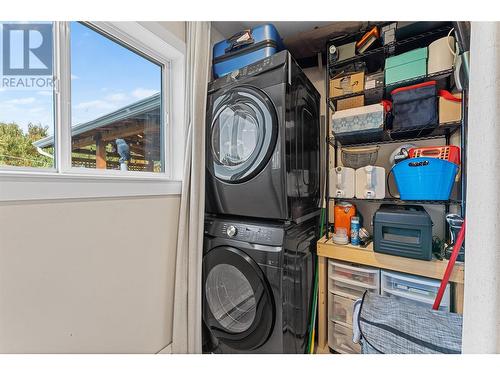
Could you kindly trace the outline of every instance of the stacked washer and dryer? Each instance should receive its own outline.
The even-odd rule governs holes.
[[[287,51],[283,51],[210,82],[208,92],[206,146],[206,210],[203,267],[203,340],[205,352],[224,353],[305,353],[311,309],[313,279],[313,255],[318,229],[320,190],[320,139],[319,106],[320,95]]]

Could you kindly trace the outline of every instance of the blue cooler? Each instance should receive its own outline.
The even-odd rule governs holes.
[[[252,63],[272,55],[284,49],[280,36],[276,28],[271,24],[265,24],[249,30],[245,30],[238,33],[226,40],[216,43],[213,48],[213,71],[215,79],[221,77]]]
[[[448,161],[435,158],[411,158],[400,162],[393,167],[392,172],[402,200],[448,200],[451,194],[458,169],[458,165]]]

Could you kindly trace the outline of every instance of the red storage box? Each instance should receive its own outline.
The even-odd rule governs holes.
[[[460,148],[457,146],[450,145],[446,146],[437,146],[425,147],[411,148],[409,151],[409,157],[412,158],[426,157],[433,158],[437,158],[442,160],[446,160],[455,164],[460,165]]]

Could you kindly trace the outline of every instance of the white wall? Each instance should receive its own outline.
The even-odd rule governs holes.
[[[157,353],[171,343],[176,248],[180,198],[173,196],[106,199],[64,200],[0,203],[0,353]],[[185,42],[185,22],[163,22],[154,26],[178,37],[180,43]]]
[[[173,196],[124,199],[107,199],[46,201],[31,203],[0,203],[0,353],[156,353],[172,342],[173,290],[175,270],[175,255],[180,197]]]
[[[500,197],[498,191],[500,180],[498,169],[500,162],[500,128],[498,123],[500,116],[500,65],[500,22],[473,22],[471,40],[471,71],[469,113],[467,184],[467,212],[465,287],[463,342],[463,352],[468,353],[500,353],[500,234],[499,230],[500,216]]]

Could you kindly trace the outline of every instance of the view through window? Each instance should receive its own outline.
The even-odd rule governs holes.
[[[158,172],[162,171],[161,158],[161,94],[162,70],[160,66],[135,52],[82,24],[73,21],[71,25],[71,89],[72,107],[72,164],[77,167]]]
[[[73,167],[154,172],[165,171],[162,162],[162,118],[161,114],[162,90],[162,66],[88,26],[78,22],[70,22],[71,75],[71,158]],[[53,147],[54,138],[50,136],[35,143],[41,149]]]
[[[34,145],[38,140],[54,136],[54,95],[53,72],[53,24],[49,22],[26,23],[16,22],[0,22],[0,49],[2,56],[0,63],[0,167],[4,166],[46,168],[54,168],[54,144],[49,145],[44,149],[38,148]]]

